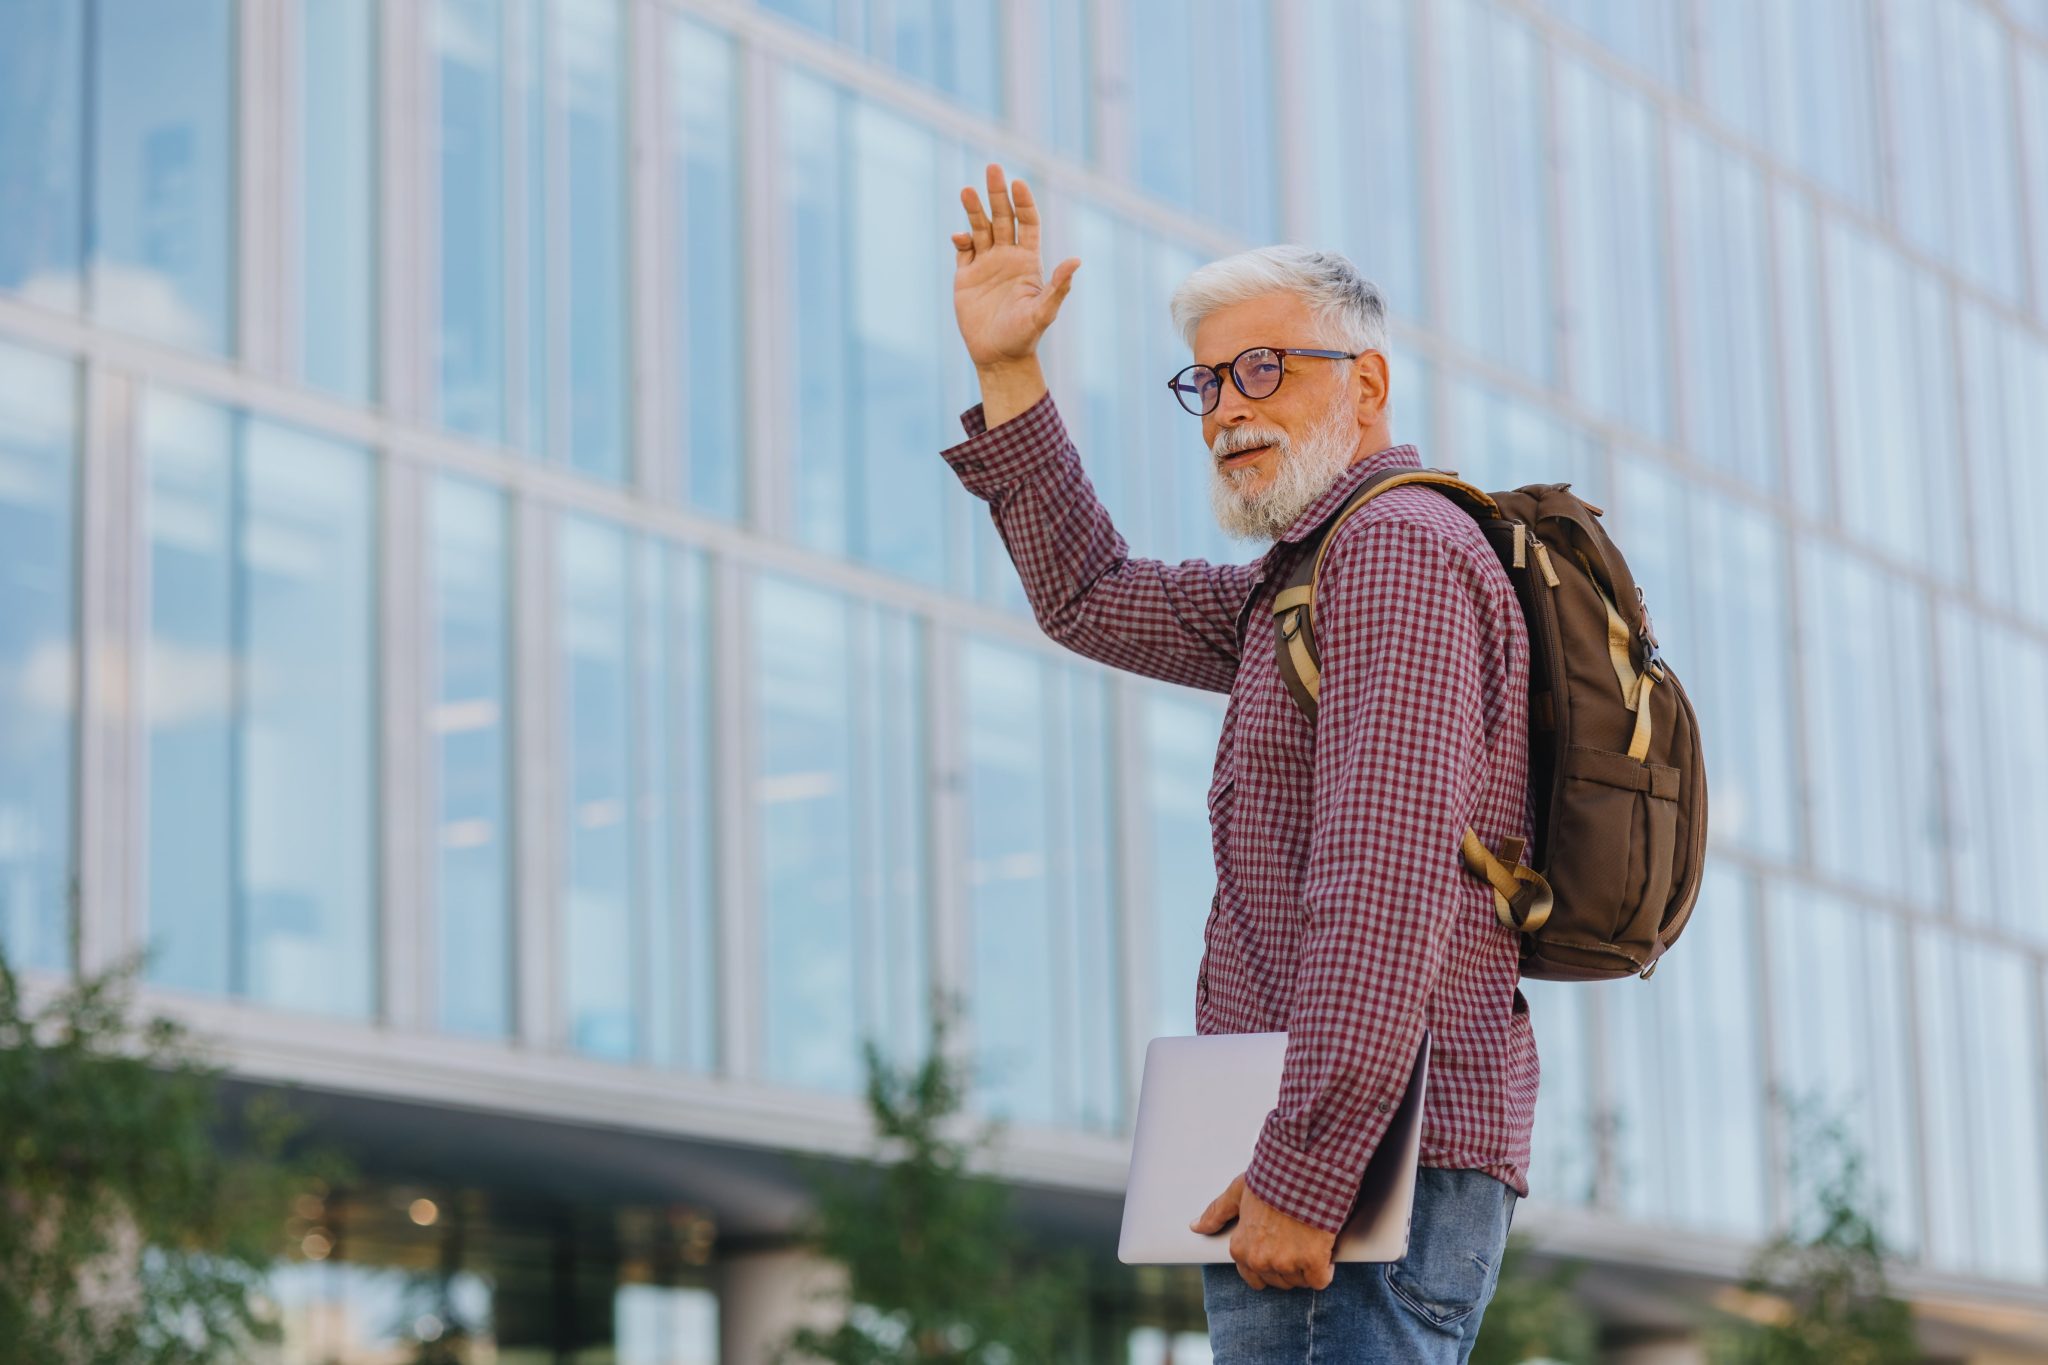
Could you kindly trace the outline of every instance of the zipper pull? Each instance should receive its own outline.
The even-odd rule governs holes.
[[[1534,549],[1539,568],[1547,585],[1554,589],[1560,586],[1561,581],[1553,567],[1545,544],[1531,535],[1530,541]]]

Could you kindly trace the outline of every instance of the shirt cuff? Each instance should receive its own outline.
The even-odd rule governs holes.
[[[985,425],[983,405],[978,403],[961,414],[960,421],[970,439],[940,452],[943,459],[951,466],[969,492],[986,500],[1028,478],[1042,466],[1057,459],[1072,443],[1049,391],[1021,413],[989,430]]]
[[[1391,1117],[1375,1113],[1363,1158],[1357,1166],[1337,1165],[1289,1145],[1275,1133],[1273,1117],[1268,1118],[1245,1174],[1246,1186],[1262,1200],[1290,1218],[1333,1234],[1341,1232],[1356,1203],[1366,1166]]]

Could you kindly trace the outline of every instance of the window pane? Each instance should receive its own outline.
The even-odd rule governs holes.
[[[439,1028],[451,1032],[503,1038],[511,1031],[512,907],[510,894],[509,683],[510,624],[507,579],[508,543],[504,500],[495,490],[444,476],[431,486],[431,529],[436,688],[431,727],[435,740],[437,795],[436,886]]]
[[[92,305],[98,320],[155,340],[215,352],[232,350],[235,36],[231,0],[100,0],[94,31],[94,142]]]
[[[1567,274],[1572,286],[1567,315],[1573,390],[1594,409],[1659,437],[1669,435],[1669,307],[1663,239],[1660,127],[1648,103],[1573,61],[1559,63],[1560,158]]]
[[[1093,7],[1085,0],[1045,0],[1037,14],[1041,26],[1039,66],[1043,77],[1038,137],[1058,154],[1086,163],[1096,157]]]
[[[1662,645],[1688,685],[1701,725],[1709,776],[1712,836],[1774,859],[1792,860],[1798,851],[1791,633],[1784,590],[1789,561],[1777,520],[1717,494],[1695,489],[1686,497],[1692,516],[1696,638],[1664,638],[1669,625],[1652,610]]]
[[[1891,248],[1837,220],[1830,220],[1826,244],[1829,343],[1836,437],[1840,450],[1855,453],[1855,476],[1844,480],[1839,492],[1843,525],[1852,533],[1947,578],[1958,576],[1961,562],[1960,491],[1953,470],[1926,452],[1953,448],[1957,438],[1953,407],[1956,379],[1949,339],[1952,333],[1946,291],[1932,276],[1908,268]]]
[[[1668,1048],[1656,1068],[1679,1082],[1670,1087],[1670,1145],[1661,1154],[1667,1166],[1699,1173],[1697,1179],[1659,1181],[1667,1217],[1686,1226],[1749,1237],[1761,1235],[1767,1227],[1764,1086],[1759,1020],[1763,1001],[1756,981],[1752,882],[1720,863],[1709,863],[1696,907],[1680,941],[1656,974],[1660,1037]]]
[[[546,192],[552,213],[546,250],[552,267],[548,283],[567,297],[549,297],[548,334],[564,340],[550,368],[567,410],[561,434],[550,434],[547,447],[564,453],[572,466],[607,480],[623,481],[627,474],[625,267],[628,254],[625,227],[624,142],[624,34],[620,0],[554,0],[549,45],[554,56],[551,118],[559,163]]]
[[[245,662],[240,694],[238,850],[246,941],[241,950],[243,989],[253,1000],[365,1018],[375,1010],[376,831],[375,480],[366,452],[287,428],[247,422],[238,531],[238,609]]]
[[[2037,535],[2031,523],[2032,487],[2037,474],[2037,435],[2048,421],[2048,346],[2021,328],[1999,321],[1974,304],[1960,309],[1963,427],[1968,439],[1969,481],[1972,497],[1970,541],[1978,591],[1993,602],[2048,623],[2048,538]]]
[[[1419,142],[1414,76],[1417,53],[1411,0],[1312,0],[1303,27],[1315,40],[1301,55],[1308,124],[1295,134],[1307,144],[1309,160],[1322,165],[1349,163],[1364,128],[1371,128],[1377,152],[1347,173],[1309,175],[1311,241],[1346,253],[1386,293],[1390,310],[1412,319],[1426,316],[1420,264],[1417,147]]]
[[[439,369],[440,420],[455,430],[484,439],[502,439],[505,433],[505,216],[503,102],[501,88],[505,73],[504,42],[498,7],[492,0],[437,0],[431,24],[435,83],[438,93],[438,195],[440,232],[435,267],[440,280]]]
[[[433,28],[440,127],[441,417],[448,425],[477,437],[511,442],[610,482],[627,475],[623,24],[619,0],[530,0],[505,8],[485,0],[438,0]]]
[[[1767,131],[1764,73],[1761,67],[1762,26],[1761,13],[1768,0],[1717,0],[1713,3],[1693,6],[1689,15],[1697,58],[1702,98],[1717,117],[1752,141],[1764,142]]]
[[[75,311],[81,303],[80,277],[85,236],[85,6],[74,0],[0,0],[0,202],[9,208],[0,218],[0,288],[47,307]]]
[[[1146,833],[1149,841],[1149,958],[1154,1010],[1149,1036],[1183,1036],[1195,1033],[1195,987],[1204,947],[1204,930],[1216,882],[1207,797],[1221,722],[1221,706],[1179,692],[1148,688],[1142,695],[1144,712]]]
[[[1547,7],[1666,85],[1678,85],[1680,4],[1666,0],[1545,0]]]
[[[62,970],[71,966],[71,886],[74,869],[73,758],[77,718],[75,538],[78,417],[75,371],[67,362],[0,345],[0,715],[9,719],[0,725],[0,951],[13,966]]]
[[[1775,491],[1778,458],[1773,377],[1777,370],[1770,317],[1768,231],[1761,178],[1750,164],[1686,129],[1675,133],[1674,218],[1679,314],[1683,321],[1679,369],[1684,378],[1684,442],[1695,458],[1728,471],[1762,489]]]
[[[1537,406],[1467,380],[1454,378],[1451,382],[1452,429],[1456,439],[1450,449],[1436,453],[1449,459],[1461,478],[1488,490],[1509,489],[1532,483],[1573,482],[1580,493],[1605,507],[1601,493],[1594,491],[1601,478],[1601,466],[1593,440]],[[1444,462],[1424,449],[1423,463],[1440,465]],[[1405,424],[1409,409],[1401,408],[1402,420]]]
[[[1782,350],[1783,380],[1780,390],[1785,412],[1784,452],[1794,499],[1803,515],[1821,522],[1833,521],[1837,511],[1831,456],[1819,298],[1819,273],[1813,212],[1804,197],[1783,191],[1775,199],[1774,244],[1776,248],[1774,289]]]
[[[740,517],[744,498],[745,444],[741,426],[744,346],[740,315],[742,271],[738,239],[740,204],[734,59],[729,39],[680,17],[674,21],[669,55],[672,143],[669,169],[678,293],[672,308],[677,330],[673,420],[683,477],[680,492],[693,507],[731,520]]]
[[[1940,902],[1942,865],[1940,775],[1931,729],[1930,629],[1925,594],[1834,547],[1811,542],[1801,548],[1801,620],[1826,625],[1803,629],[1806,728],[1810,761],[1808,789],[1816,840],[1815,862],[1832,876],[1877,894],[1933,904]]]
[[[622,1060],[636,1056],[635,1029],[640,1001],[633,968],[644,950],[634,933],[632,843],[628,817],[632,793],[630,565],[626,532],[616,526],[578,517],[562,521],[560,642],[562,647],[565,830],[560,952],[565,963],[564,1000],[569,1046],[581,1052]]]
[[[304,376],[310,383],[354,399],[371,395],[375,290],[377,62],[375,8],[365,0],[306,0],[302,8],[298,65],[301,99],[299,115],[300,145],[293,165],[298,178],[300,242],[297,266],[303,302],[300,341]]]
[[[639,617],[642,679],[641,798],[635,830],[644,869],[650,1057],[657,1064],[711,1071],[718,1055],[716,902],[709,685],[710,634],[705,566],[700,553],[650,540],[641,546]]]
[[[1869,0],[1810,0],[1796,5],[1762,5],[1764,62],[1771,142],[1781,157],[1828,187],[1869,209],[1876,204],[1876,115],[1870,35],[1877,29]]]
[[[849,462],[848,428],[849,366],[847,296],[851,290],[844,237],[848,211],[842,184],[847,154],[839,117],[840,98],[832,86],[786,71],[779,81],[783,209],[788,231],[788,293],[794,312],[788,323],[791,342],[788,447],[794,489],[796,538],[817,550],[848,553]]]
[[[959,429],[948,387],[950,347],[959,343],[943,329],[951,315],[951,281],[929,244],[944,237],[936,186],[937,140],[921,126],[864,102],[853,102],[849,111],[853,175],[849,187],[852,378],[853,475],[857,486],[855,542],[862,561],[933,585],[945,580],[944,483],[952,474],[933,462],[928,452],[957,442]],[[941,424],[953,415],[950,432]]]
[[[2022,142],[2025,211],[2033,246],[2032,278],[2035,317],[2048,324],[2048,233],[2042,226],[2048,223],[2048,136],[2039,131],[2048,127],[2048,52],[2022,47],[2019,57],[2021,107],[2024,132]]]
[[[1270,241],[1277,230],[1277,158],[1273,157],[1272,16],[1267,0],[1130,0],[1126,33],[1130,64],[1133,166],[1141,189],[1205,217],[1249,240]]]
[[[1877,1223],[1892,1252],[1911,1256],[1918,1244],[1916,1165],[1908,1074],[1898,1060],[1910,1055],[1910,1018],[1905,1008],[1902,939],[1895,922],[1874,912],[1808,889],[1780,886],[1772,890],[1768,955],[1778,1075],[1773,1080],[1791,1099],[1814,1106],[1819,1115],[1843,1121],[1863,1160],[1870,1187],[1883,1201]],[[1795,1195],[1794,1213],[1812,1213],[1813,1199]],[[1938,1148],[1929,1147],[1929,1169],[1942,1168]]]
[[[164,983],[324,1013],[369,1018],[376,1001],[376,718],[374,478],[366,452],[291,429],[246,420],[175,395],[151,394],[143,418],[150,493],[151,639],[145,666],[150,778],[150,918],[161,956],[151,977]]]
[[[1108,779],[1101,676],[1048,662],[1036,654],[976,641],[962,651],[967,723],[969,888],[974,1036],[983,1101],[992,1112],[1027,1122],[1105,1128],[1120,1120],[1114,1078],[1120,1047],[1113,972],[1103,966],[1115,962],[1106,791]]]
[[[854,896],[848,873],[853,857],[853,720],[847,689],[838,685],[850,644],[847,605],[832,595],[765,578],[756,585],[750,620],[775,624],[755,633],[761,691],[758,720],[760,856],[764,904],[763,945],[764,1069],[769,1078],[803,1086],[852,1091],[860,1085],[856,1047]]]
[[[1967,277],[2016,302],[2021,290],[2013,134],[2013,92],[2008,78],[2007,49],[1999,23],[1976,5],[1925,0],[1887,0],[1884,31],[1892,114],[1890,124],[1900,221],[1909,239],[1956,264]]]
[[[868,33],[870,51],[904,75],[942,90],[965,108],[988,118],[998,118],[1002,109],[1003,77],[998,51],[1002,17],[996,0],[887,0],[886,5],[869,2]]]
[[[225,411],[171,394],[153,392],[143,409],[142,436],[147,462],[150,637],[144,661],[143,703],[148,739],[148,912],[152,957],[148,976],[156,983],[224,995],[230,993],[230,927],[233,916],[231,833],[235,813],[236,695],[241,664],[234,634],[236,617],[234,424]]]
[[[1596,1096],[1591,1039],[1591,993],[1574,984],[1530,979],[1519,982],[1537,1038],[1541,1070],[1529,1179],[1532,1198],[1559,1204],[1591,1205],[1596,1200],[1599,1182],[1598,1155],[1607,1141],[1609,1117],[1600,1110]]]
[[[1548,383],[1554,376],[1548,153],[1545,143],[1541,50],[1527,25],[1506,18],[1483,0],[1451,0],[1429,6],[1435,57],[1434,88],[1444,93],[1441,110],[1444,163],[1439,180],[1446,260],[1440,268],[1449,315],[1446,321],[1455,338],[1490,360]]]
[[[2039,1086],[2039,1051],[2032,1024],[2035,1016],[2027,959],[1992,945],[1969,942],[1937,930],[1922,929],[1915,944],[1925,1124],[1929,1135],[1930,1204],[1929,1257],[1942,1268],[2034,1283],[2048,1267],[2042,1216],[2042,1127]]]
[[[762,919],[764,1074],[785,1083],[851,1093],[862,1084],[860,1046],[871,1038],[900,1061],[922,1054],[925,1038],[927,887],[921,843],[926,785],[922,747],[921,637],[913,621],[795,582],[765,576],[754,583],[748,619],[757,623],[751,650],[759,685],[754,741]]]

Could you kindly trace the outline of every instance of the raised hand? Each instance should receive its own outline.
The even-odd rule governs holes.
[[[1048,283],[1042,279],[1040,263],[1040,221],[1037,206],[1026,183],[1020,179],[1007,186],[999,163],[987,166],[988,195],[992,216],[985,212],[973,186],[963,187],[961,195],[970,230],[952,235],[957,257],[954,290],[956,320],[970,356],[977,368],[985,371],[1033,359],[1040,337],[1057,315],[1080,261],[1074,257],[1061,262]]]

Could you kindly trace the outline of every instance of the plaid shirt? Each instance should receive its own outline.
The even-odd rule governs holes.
[[[987,502],[1044,631],[1073,652],[1152,678],[1229,694],[1208,800],[1218,878],[1195,996],[1199,1032],[1287,1031],[1282,1088],[1245,1170],[1250,1189],[1285,1214],[1329,1232],[1339,1230],[1405,1086],[1423,1026],[1434,1032],[1420,1155],[1423,1166],[1486,1169],[1524,1196],[1540,1066],[1518,974],[1517,935],[1496,921],[1490,888],[1464,869],[1458,845],[1468,823],[1490,847],[1531,832],[1526,782],[1527,632],[1512,585],[1481,531],[1465,512],[1427,488],[1383,493],[1336,532],[1322,569],[1315,619],[1322,675],[1317,724],[1304,720],[1278,673],[1270,605],[1311,533],[1376,469],[1420,463],[1414,446],[1392,446],[1354,464],[1252,565],[1134,560],[1097,498],[1050,395],[990,432],[978,404],[961,416],[969,440],[942,453],[969,491]]]

